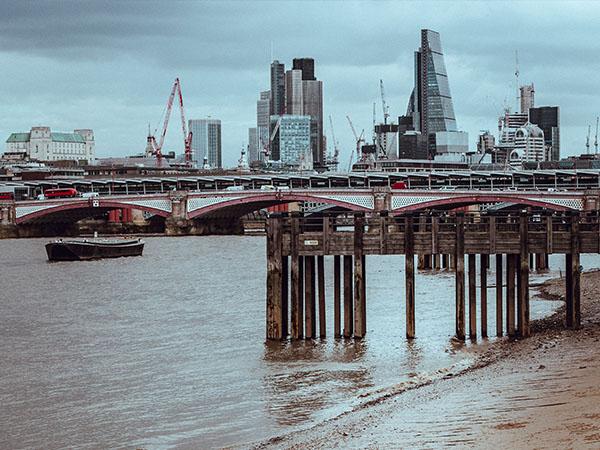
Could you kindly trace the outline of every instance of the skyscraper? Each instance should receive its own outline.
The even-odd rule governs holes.
[[[301,70],[294,69],[292,70],[288,70],[285,75],[286,108],[286,114],[297,115],[304,115],[304,106],[303,85],[302,78],[303,74]]]
[[[548,150],[548,159],[554,161],[560,161],[560,111],[558,106],[544,106],[542,107],[533,107],[529,109],[529,121],[542,129],[544,136],[545,145]]]
[[[530,108],[534,107],[534,96],[535,92],[534,85],[533,83],[529,85],[520,86],[520,112],[526,114],[529,112]]]
[[[270,115],[270,97],[271,99],[270,91],[264,91],[260,93],[260,98],[257,102],[257,136],[259,151],[257,156],[258,160],[262,160],[261,152],[264,146],[268,146],[269,137]],[[249,159],[250,164],[254,160]]]
[[[270,110],[270,115],[281,115],[285,113],[285,80],[284,76],[285,70],[284,64],[278,63],[280,61],[274,60],[271,65],[270,83],[271,87]]]
[[[302,71],[302,79],[305,80],[315,81],[316,79],[314,73],[314,58],[293,58],[293,69]]]
[[[211,168],[222,168],[221,129],[221,121],[217,119],[199,119],[197,120],[188,120],[188,129],[193,133],[192,146],[193,154],[199,166],[202,166],[206,157],[208,163]]]
[[[258,136],[258,127],[253,127],[248,129],[248,150],[247,159],[249,163],[259,160],[259,148],[260,148]]]
[[[272,127],[274,131],[273,148],[273,154],[277,154],[277,159],[286,164],[292,166],[298,166],[304,169],[312,168],[312,156],[310,150],[310,129],[311,117],[302,115],[285,115],[281,116],[272,116]]]
[[[465,153],[468,148],[468,134],[458,131],[454,111],[444,60],[439,32],[423,29],[421,33],[421,46],[415,53],[415,86],[410,98],[408,112],[413,118],[413,124],[414,130],[420,132],[427,141],[429,157],[446,153]]]

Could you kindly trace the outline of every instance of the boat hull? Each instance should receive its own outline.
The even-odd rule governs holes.
[[[141,256],[143,251],[144,242],[140,240],[114,241],[72,240],[60,240],[46,244],[46,252],[50,261],[68,261],[89,260],[107,258],[113,258],[133,256]]]

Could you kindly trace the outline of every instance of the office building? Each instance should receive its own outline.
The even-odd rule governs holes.
[[[188,129],[193,133],[192,146],[192,151],[194,162],[200,167],[204,167],[206,162],[210,168],[222,168],[221,128],[221,121],[218,119],[206,119],[188,120]]]
[[[413,130],[421,133],[426,140],[429,157],[433,158],[439,153],[444,153],[446,158],[456,156],[458,160],[468,149],[468,133],[458,131],[454,111],[444,60],[439,33],[431,30],[421,30],[421,46],[415,53],[414,88],[410,98],[407,115],[412,116],[412,122]]]
[[[377,152],[377,158],[383,158],[394,159],[398,157],[398,132],[399,126],[396,124],[385,124],[383,123],[375,125],[376,146]]]
[[[315,81],[314,58],[294,58],[293,61],[293,66],[292,66],[294,70],[300,70],[302,74],[302,79],[308,81]]]
[[[541,162],[546,160],[545,144],[543,131],[537,125],[527,122],[526,124],[518,128],[515,134],[514,149],[511,153],[510,158],[511,166],[518,162],[522,163],[526,161],[529,162]]]
[[[278,160],[287,165],[301,168],[304,170],[312,169],[313,162],[312,160],[310,127],[311,123],[311,117],[304,115],[284,115],[280,116],[271,116],[271,128],[273,129],[274,137],[272,143],[273,159]]]
[[[264,91],[260,93],[260,97],[257,103],[257,135],[259,150],[256,161],[262,161],[264,156],[263,149],[268,146],[269,139],[270,109],[270,91]],[[255,161],[250,157],[249,162],[251,163]]]
[[[52,132],[50,127],[42,126],[39,126],[30,128],[30,132],[16,133],[12,133],[6,141],[6,153],[21,153],[27,159],[42,161],[71,160],[85,162],[92,164],[95,159],[95,143],[93,130],[89,129],[76,129],[73,133],[61,132]]]
[[[533,83],[529,85],[525,85],[520,87],[520,113],[526,114],[529,112],[530,108],[534,107],[534,96],[535,92]]]
[[[547,155],[547,160],[554,161],[560,161],[560,110],[558,106],[544,106],[542,107],[533,107],[529,109],[529,121],[541,128],[544,134],[545,143]]]
[[[255,161],[259,161],[259,150],[258,127],[252,127],[248,129],[248,150],[246,156],[248,163],[251,163]]]
[[[275,59],[271,64],[270,83],[271,91],[270,104],[270,115],[283,115],[285,112],[285,66]]]
[[[302,71],[297,69],[287,70],[285,77],[285,88],[286,108],[285,110],[286,114],[295,115],[304,115],[304,98],[303,94]]]

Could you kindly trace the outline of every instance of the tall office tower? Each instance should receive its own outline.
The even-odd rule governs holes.
[[[253,127],[248,129],[248,149],[247,160],[249,164],[255,161],[259,161],[259,150],[258,127]]]
[[[312,81],[316,80],[314,73],[314,58],[293,58],[293,69],[302,71],[302,79],[305,80],[312,80]]]
[[[541,128],[544,134],[545,145],[548,151],[548,155],[547,159],[553,161],[560,161],[560,111],[558,106],[545,106],[543,107],[533,107],[529,109],[529,121]]]
[[[325,155],[323,139],[323,82],[318,80],[302,80],[303,94],[303,114],[311,117],[310,126],[312,157],[314,163],[322,165],[325,163]]]
[[[270,91],[264,91],[260,93],[260,98],[257,102],[257,135],[259,150],[257,157],[260,162],[263,158],[263,152],[264,147],[268,147],[269,140],[270,112]],[[254,160],[249,159],[250,164]]]
[[[529,112],[530,108],[534,107],[534,97],[535,91],[533,83],[529,85],[525,85],[520,87],[520,113],[526,114]]]
[[[431,158],[437,155],[452,158],[454,155],[442,155],[448,153],[465,153],[468,149],[468,134],[457,130],[457,126],[454,111],[444,60],[439,32],[423,29],[421,33],[421,46],[415,54],[415,82],[414,89],[409,102],[409,112],[413,117],[413,128],[427,138],[429,157]]]
[[[193,119],[188,121],[188,128],[193,133],[192,146],[193,155],[199,166],[203,166],[205,157],[210,168],[222,168],[221,131],[221,121],[218,119]]]
[[[303,89],[302,76],[303,74],[301,70],[292,69],[294,70],[288,70],[285,75],[286,108],[286,114],[297,115],[303,115],[304,105]]]
[[[546,161],[546,157],[544,138],[544,133],[537,125],[527,122],[526,124],[516,130],[514,149],[511,155],[510,160],[511,164],[525,161],[529,162],[533,161],[538,162]]]
[[[278,62],[280,61],[274,60],[271,65],[270,84],[271,84],[270,115],[283,115],[285,112],[285,65]]]
[[[284,115],[282,116],[272,116],[271,119],[274,132],[273,147],[274,158],[287,165],[298,167],[304,170],[312,169],[312,154],[310,150],[310,131],[311,117],[303,115]]]

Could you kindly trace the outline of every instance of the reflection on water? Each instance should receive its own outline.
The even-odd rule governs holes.
[[[452,340],[454,329],[454,276],[448,273],[416,275],[416,340],[405,339],[403,258],[399,256],[367,257],[367,337],[361,341],[334,339],[332,320],[327,325],[328,339],[296,342],[264,342],[265,248],[264,238],[234,237],[187,237],[183,238],[148,238],[143,258],[47,264],[43,246],[45,240],[0,240],[0,280],[3,293],[0,314],[0,448],[121,447],[211,447],[250,442],[304,427],[352,408],[363,398],[381,390],[470,359],[473,344]],[[488,325],[494,330],[494,289],[489,290]],[[536,317],[549,311],[548,302],[532,302],[532,314]],[[327,291],[332,292],[333,261],[326,257]],[[327,317],[333,318],[332,299],[329,293]]]

